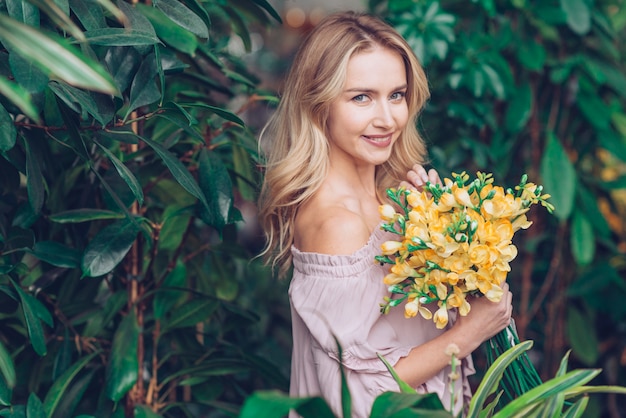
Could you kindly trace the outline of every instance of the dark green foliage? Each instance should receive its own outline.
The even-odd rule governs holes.
[[[164,417],[233,415],[254,388],[286,388],[284,355],[289,341],[280,346],[272,334],[288,327],[288,316],[276,301],[276,285],[248,248],[259,247],[237,237],[244,218],[236,206],[251,204],[258,179],[255,137],[238,112],[263,96],[256,91],[257,80],[226,47],[231,37],[241,37],[250,46],[250,31],[270,24],[279,17],[266,1],[155,0],[144,4],[105,0],[8,0],[0,2],[0,299],[0,415],[39,417],[109,416]]]

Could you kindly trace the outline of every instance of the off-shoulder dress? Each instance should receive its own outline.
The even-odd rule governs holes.
[[[363,247],[350,255],[333,255],[305,252],[292,247],[294,272],[289,291],[292,319],[293,345],[290,390],[290,396],[323,396],[337,416],[341,416],[340,366],[335,336],[340,343],[343,353],[342,361],[352,400],[352,418],[368,418],[375,398],[385,391],[399,391],[398,386],[376,353],[381,354],[393,365],[413,348],[432,339],[445,331],[436,328],[433,322],[419,317],[405,319],[402,307],[392,309],[388,315],[380,314],[378,307],[388,291],[382,281],[388,267],[375,263],[374,256],[380,253],[380,245],[385,241],[394,239],[394,235],[377,228]],[[436,392],[445,406],[449,409],[450,399],[448,375],[451,371],[447,367],[417,388],[419,393]],[[455,386],[456,396],[455,412],[461,410],[463,403],[467,404],[472,394],[466,377],[474,372],[471,356],[462,360],[461,379]],[[293,411],[290,417],[298,417]]]

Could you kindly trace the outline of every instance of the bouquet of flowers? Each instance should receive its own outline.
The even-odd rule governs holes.
[[[404,313],[407,318],[420,314],[424,319],[432,320],[440,330],[448,324],[448,310],[455,308],[459,315],[466,316],[471,308],[467,295],[483,296],[496,303],[503,295],[502,286],[510,269],[510,262],[517,256],[517,248],[512,242],[514,233],[531,225],[525,214],[531,205],[540,203],[551,213],[555,207],[546,200],[551,196],[542,193],[542,186],[528,182],[525,174],[514,190],[494,185],[492,174],[479,172],[471,182],[466,172],[445,179],[443,185],[429,183],[420,191],[400,189],[387,189],[387,195],[393,204],[381,204],[382,229],[399,235],[399,240],[383,242],[381,255],[375,256],[378,262],[391,264],[390,272],[383,279],[391,295],[385,297],[380,312],[385,313],[404,302]],[[522,356],[505,373],[502,383],[506,395],[511,399],[542,383],[527,356]],[[513,324],[487,342],[488,361],[492,361],[509,348],[519,343]],[[428,307],[438,306],[434,314]]]

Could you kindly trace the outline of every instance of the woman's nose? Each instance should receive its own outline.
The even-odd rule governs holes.
[[[379,103],[376,107],[375,113],[373,121],[374,126],[378,127],[387,128],[391,127],[393,124],[393,113],[391,108],[391,104],[385,101]]]

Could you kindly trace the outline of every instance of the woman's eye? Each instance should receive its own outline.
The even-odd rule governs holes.
[[[391,95],[391,100],[396,101],[402,100],[405,97],[406,93],[404,92],[396,92]]]
[[[362,94],[360,95],[354,96],[352,100],[356,102],[365,102],[367,100],[367,96]]]

